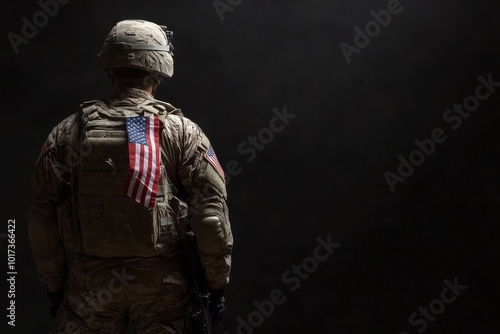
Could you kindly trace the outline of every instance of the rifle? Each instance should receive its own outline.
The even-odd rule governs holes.
[[[197,247],[196,237],[193,231],[188,231],[185,235],[185,240],[187,273],[189,284],[189,290],[192,303],[192,310],[190,314],[188,314],[188,322],[193,332],[201,334],[213,334],[212,323],[212,319],[209,308],[210,300],[210,293],[208,292]]]

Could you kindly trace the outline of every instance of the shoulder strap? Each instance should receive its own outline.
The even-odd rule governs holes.
[[[146,115],[155,115],[159,117],[162,124],[164,124],[167,116],[171,114],[183,116],[181,110],[177,108],[166,102],[158,100],[154,100],[149,103],[145,105],[141,106],[145,116]]]
[[[107,104],[102,100],[97,100],[92,100],[81,103],[80,106],[82,110],[85,115],[89,115],[98,110],[101,109],[103,110],[108,109]]]
[[[117,114],[116,109],[110,108],[104,100],[93,100],[82,103],[81,106],[84,116],[88,118],[91,121],[98,118],[103,118],[119,120],[123,120],[123,115]]]
[[[154,101],[156,105],[160,105],[164,107],[168,115],[173,114],[171,115],[176,115],[183,116],[181,109],[175,107],[169,103],[163,101],[157,100]]]
[[[158,100],[152,100],[143,105],[138,106],[145,116],[158,116],[163,126],[168,115],[172,115],[183,116],[181,109],[175,107],[169,103]],[[98,99],[84,102],[80,105],[84,116],[89,120],[99,118],[99,115],[105,115],[108,119],[121,118],[124,116],[117,116],[113,111],[114,109],[109,107],[105,101]]]

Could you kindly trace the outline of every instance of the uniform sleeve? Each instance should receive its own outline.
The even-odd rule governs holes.
[[[176,139],[180,142],[178,163],[176,167],[179,180],[185,191],[185,198],[191,214],[190,220],[191,226],[196,236],[201,262],[203,266],[208,286],[213,289],[219,289],[229,282],[233,241],[228,211],[226,189],[223,171],[219,164],[208,139],[197,125],[185,118],[181,118],[179,135]]]
[[[59,238],[57,224],[57,207],[67,198],[69,187],[69,174],[71,162],[67,160],[68,142],[68,136],[74,123],[74,117],[70,117],[53,129],[43,146],[36,163],[33,178],[33,197],[28,216],[28,226],[29,238],[32,254],[37,268],[39,280],[43,283],[48,284],[55,288],[63,289],[65,285],[68,271],[66,256],[64,248]]]

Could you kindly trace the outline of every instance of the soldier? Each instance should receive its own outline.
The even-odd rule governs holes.
[[[140,20],[127,20],[117,23],[111,30],[98,57],[97,67],[106,71],[112,82],[112,92],[109,101],[96,100],[82,103],[81,110],[65,119],[54,128],[43,146],[35,168],[33,201],[29,215],[29,238],[40,281],[47,284],[47,295],[56,333],[124,333],[130,321],[137,333],[190,333],[187,315],[191,308],[185,271],[184,234],[188,225],[197,236],[198,250],[206,282],[211,294],[211,308],[214,324],[220,320],[220,311],[224,309],[223,288],[229,281],[233,240],[228,216],[224,173],[207,138],[197,125],[183,116],[180,110],[152,97],[162,78],[173,76],[172,34],[163,26]],[[70,265],[68,258],[75,256]]]

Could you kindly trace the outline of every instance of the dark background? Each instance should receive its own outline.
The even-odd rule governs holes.
[[[16,219],[17,281],[17,326],[6,333],[50,333],[50,323],[43,284],[38,283],[27,239],[27,211],[30,200],[32,169],[40,148],[52,127],[77,109],[81,101],[107,97],[110,85],[105,74],[95,70],[95,60],[106,34],[119,19],[144,18],[175,30],[175,76],[161,85],[156,97],[182,108],[186,116],[198,123],[210,138],[224,167],[232,159],[241,163],[242,173],[231,178],[228,188],[235,243],[231,283],[226,290],[228,306],[225,331],[238,334],[238,316],[247,319],[257,308],[252,302],[266,300],[274,289],[282,290],[286,298],[254,333],[415,333],[423,327],[410,325],[407,317],[440,296],[446,278],[468,288],[425,328],[425,333],[500,333],[498,213],[500,136],[497,130],[500,92],[495,93],[454,132],[442,119],[444,111],[474,93],[480,75],[500,81],[498,1],[402,1],[404,10],[348,64],[338,46],[342,41],[353,44],[355,26],[362,27],[373,19],[369,11],[386,9],[389,1],[282,1],[244,0],[220,20],[211,1],[72,1],[59,7],[59,12],[15,54],[7,37],[8,32],[21,33],[23,15],[30,19],[40,8],[35,0],[2,3],[2,74],[0,87],[2,116],[2,184],[1,219],[6,233],[7,219]],[[429,138],[434,128],[443,128],[449,138],[403,183],[391,192],[382,174],[388,170],[397,174],[398,155],[406,157],[416,148],[413,140]],[[317,237],[328,238],[342,245],[293,292],[282,280],[282,274],[314,253]],[[273,108],[297,115],[250,163],[238,151],[238,145],[270,124]],[[6,308],[6,288],[2,288],[2,310]],[[2,254],[6,254],[6,235],[2,235]]]

